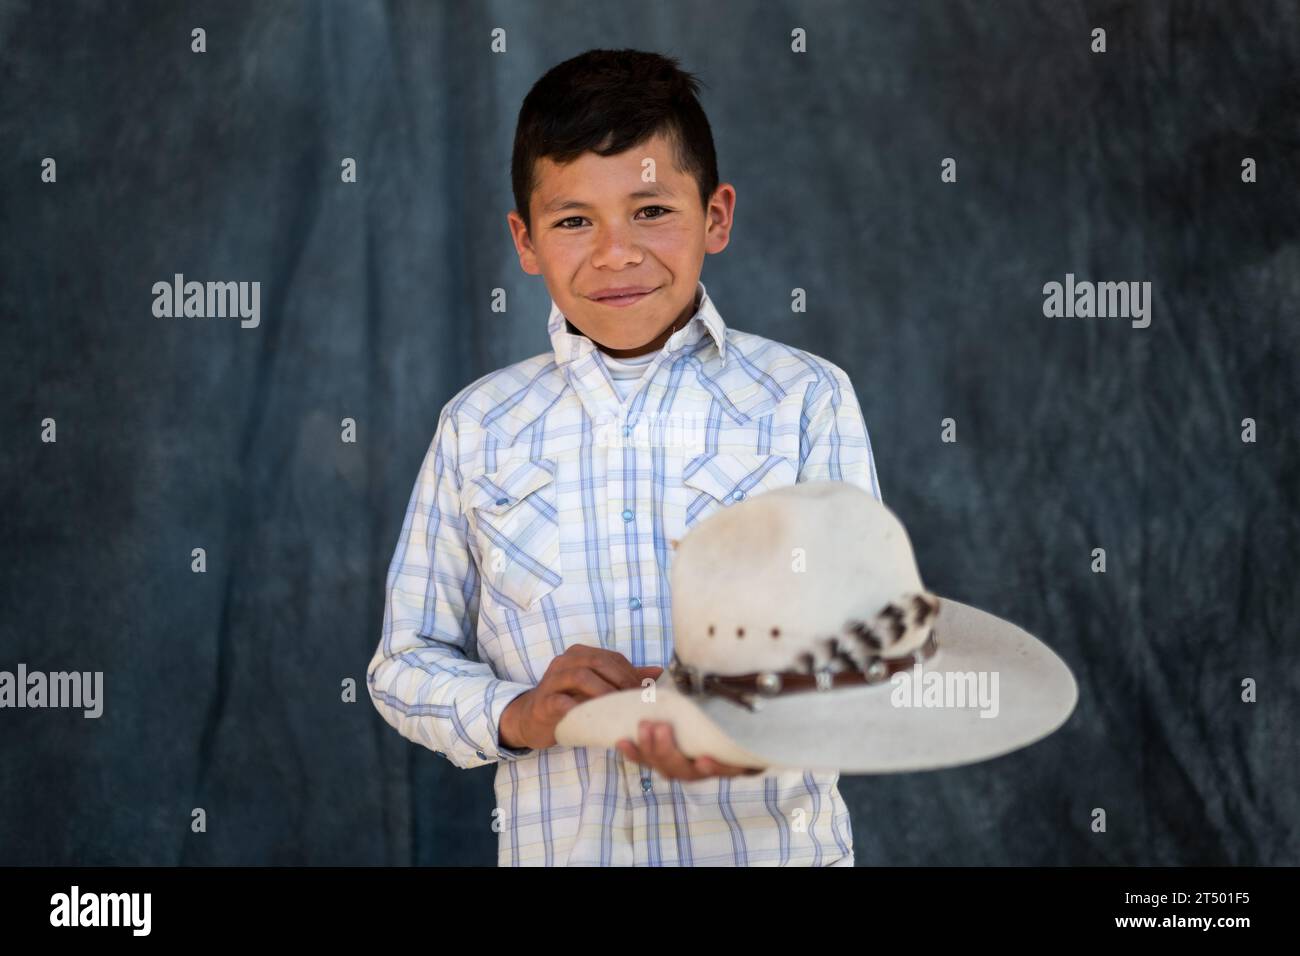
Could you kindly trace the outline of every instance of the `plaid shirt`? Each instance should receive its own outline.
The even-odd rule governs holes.
[[[552,659],[577,642],[616,650],[636,665],[668,665],[673,645],[668,573],[675,540],[709,514],[748,494],[811,479],[841,478],[881,496],[866,427],[850,381],[839,367],[813,354],[726,326],[700,282],[693,319],[671,336],[625,401],[620,401],[597,349],[552,303],[548,329],[553,350],[483,376],[458,392],[443,409],[413,490],[388,576],[382,638],[368,668],[368,690],[382,717],[405,737],[443,754],[459,768],[497,764],[492,826],[499,834],[499,865],[853,865],[849,812],[837,788],[838,774],[791,771],[687,781],[671,780],[610,750],[555,746],[542,750],[505,747],[497,735],[502,712],[515,697],[538,684]]]

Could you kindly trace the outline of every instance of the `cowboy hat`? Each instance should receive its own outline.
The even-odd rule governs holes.
[[[1077,686],[1069,668],[1050,648],[1018,626],[975,607],[930,593],[923,587],[906,530],[892,511],[859,486],[839,481],[814,481],[778,488],[721,509],[690,529],[678,544],[670,571],[674,654],[656,682],[586,700],[568,712],[555,729],[558,745],[613,748],[619,739],[637,740],[638,722],[645,719],[672,723],[677,746],[685,755],[771,771],[799,769],[857,774],[915,771],[960,765],[999,756],[1042,739],[1064,724],[1077,702]]]

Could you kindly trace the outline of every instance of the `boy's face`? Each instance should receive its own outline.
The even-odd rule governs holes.
[[[564,167],[545,157],[537,163],[537,183],[530,199],[531,233],[515,210],[507,215],[524,272],[542,275],[551,297],[570,322],[605,351],[619,358],[659,350],[672,332],[691,318],[704,254],[722,252],[728,242],[736,193],[730,184],[719,184],[706,211],[701,206],[696,179],[675,169],[671,145],[662,134],[617,155],[602,157],[588,151]],[[607,298],[609,291],[629,288],[643,291],[623,298]],[[653,159],[653,181],[649,177],[647,159]]]

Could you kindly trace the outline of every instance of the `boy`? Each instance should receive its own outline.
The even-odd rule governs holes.
[[[519,115],[511,170],[516,209],[507,216],[523,270],[542,277],[551,296],[550,351],[484,376],[459,391],[443,409],[415,486],[388,577],[383,636],[367,672],[376,709],[401,735],[442,753],[460,768],[494,763],[499,865],[853,865],[851,826],[835,773],[749,771],[677,752],[669,725],[643,721],[639,739],[605,751],[555,746],[554,727],[567,710],[588,698],[652,681],[673,654],[668,570],[676,540],[704,517],[744,496],[800,481],[831,478],[854,482],[880,497],[869,439],[852,386],[842,369],[810,353],[726,326],[699,279],[704,253],[720,253],[729,241],[736,190],[718,179],[711,129],[697,99],[698,82],[669,58],[631,50],[593,50],[553,67],[528,93]]]

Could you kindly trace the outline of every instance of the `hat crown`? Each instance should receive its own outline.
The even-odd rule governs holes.
[[[691,529],[678,544],[670,571],[675,652],[682,663],[701,672],[725,676],[764,671],[809,673],[825,667],[838,670],[864,667],[873,656],[902,656],[918,648],[929,634],[938,600],[924,591],[908,534],[899,519],[882,503],[860,487],[843,481],[813,481],[770,490],[718,511]]]

